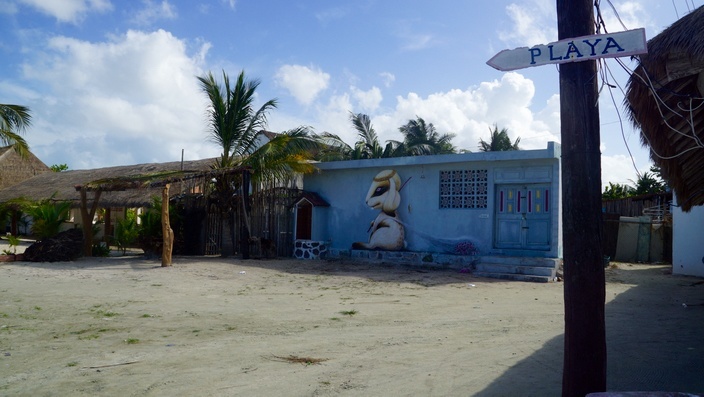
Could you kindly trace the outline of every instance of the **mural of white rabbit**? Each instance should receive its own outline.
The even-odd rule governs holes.
[[[395,170],[383,170],[375,176],[366,197],[366,204],[373,209],[382,210],[371,224],[369,229],[370,233],[369,242],[355,242],[352,246],[353,249],[361,249],[400,250],[405,248],[405,235],[404,228],[397,215],[396,211],[400,203],[401,197],[399,192],[402,186],[400,177]]]

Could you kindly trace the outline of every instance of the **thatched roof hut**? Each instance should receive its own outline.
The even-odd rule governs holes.
[[[212,173],[211,167],[216,159],[210,159],[180,162],[156,163],[121,166],[94,169],[44,173],[0,191],[0,204],[14,199],[23,198],[35,201],[51,198],[55,194],[53,201],[70,201],[73,207],[80,207],[80,195],[75,186],[84,186],[94,181],[121,178],[140,177],[172,171],[185,171],[185,177],[183,182],[178,182],[178,176],[170,191],[171,197],[187,191],[192,187],[199,184]],[[157,186],[148,186],[141,188],[127,188],[123,190],[115,191],[106,190],[102,194],[99,201],[99,206],[104,208],[117,207],[142,207],[151,205],[152,197],[161,195],[161,188]]]
[[[652,160],[661,167],[663,175],[676,194],[682,210],[688,212],[692,206],[704,205],[704,15],[704,5],[680,19],[648,42],[648,53],[640,56],[640,63],[628,81],[626,103],[631,121],[636,127],[641,129],[641,140],[644,146],[649,146]]]
[[[40,174],[52,171],[47,165],[46,165],[30,151],[27,158],[23,158],[10,146],[0,147],[0,190],[16,184]]]

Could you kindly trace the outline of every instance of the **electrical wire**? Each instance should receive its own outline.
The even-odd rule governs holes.
[[[636,74],[619,59],[615,58],[616,62],[624,69],[631,79],[635,76],[640,79],[642,83],[646,85],[654,98],[660,116],[667,127],[674,132],[694,141],[694,146],[672,156],[662,156],[654,150],[647,136],[641,133],[642,137],[647,141],[652,154],[656,157],[666,160],[677,158],[693,150],[704,148],[704,146],[695,131],[694,112],[704,105],[704,98],[693,97],[671,91],[672,94],[687,97],[690,103],[689,109],[684,108],[679,101],[676,108],[685,113],[689,113],[689,120],[681,113],[670,107],[660,96],[647,70],[640,64],[644,77],[640,74]],[[605,60],[600,59],[598,63],[602,82],[599,92],[600,97],[604,86],[608,87],[612,102],[617,112],[622,136],[628,152],[637,174],[640,175],[627,142],[620,112],[616,104],[612,89],[618,86],[623,96],[627,97],[625,91],[618,83]],[[689,125],[693,134],[684,133],[672,126],[664,115],[663,108],[682,119]],[[599,33],[603,27],[603,32],[608,32],[600,7],[600,0],[595,0],[596,16],[596,29]],[[624,29],[627,29],[611,0],[606,0]],[[703,99],[702,103],[695,107],[692,102],[696,99]],[[609,83],[609,74],[616,85]],[[676,6],[673,0],[673,5],[677,14]],[[691,0],[693,7],[695,0]],[[658,84],[661,88],[663,84]]]

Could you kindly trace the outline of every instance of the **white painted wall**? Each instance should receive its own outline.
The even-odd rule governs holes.
[[[672,207],[673,220],[673,274],[688,275],[704,277],[704,206],[699,206],[693,207],[689,213],[685,213],[678,207]]]

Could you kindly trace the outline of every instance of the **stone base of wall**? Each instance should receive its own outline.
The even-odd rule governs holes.
[[[325,258],[328,251],[327,247],[326,242],[322,241],[304,240],[295,240],[294,245],[294,250],[293,257],[299,259],[318,259]]]
[[[327,258],[334,259],[350,259],[403,264],[444,268],[471,271],[480,257],[467,255],[468,256],[427,252],[393,251],[359,250],[336,249],[330,248],[327,252]]]

